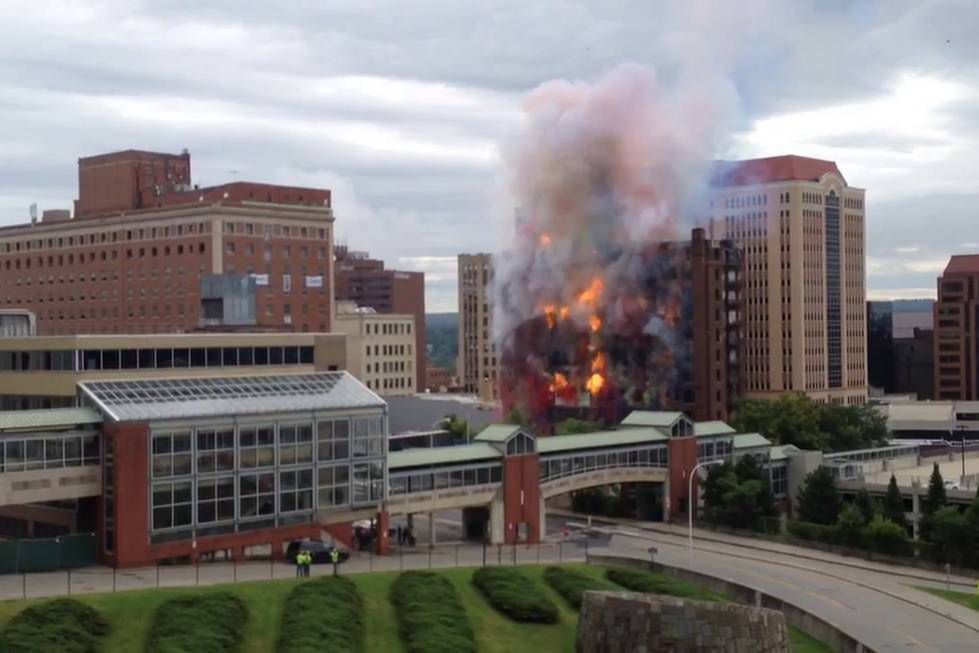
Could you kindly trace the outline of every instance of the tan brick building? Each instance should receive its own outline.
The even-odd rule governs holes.
[[[499,396],[499,367],[497,347],[492,337],[492,307],[490,303],[490,285],[493,273],[492,258],[490,254],[459,254],[458,259],[458,309],[459,313],[458,334],[459,339],[457,369],[460,385],[464,392],[478,394],[483,400],[497,400]]]
[[[864,190],[849,186],[834,162],[795,156],[782,156],[716,164],[711,203],[711,237],[734,239],[743,250],[745,267],[743,294],[743,390],[747,397],[765,398],[789,391],[803,392],[818,401],[852,404],[863,403],[867,397],[865,284],[865,247]]]
[[[979,322],[979,255],[953,255],[937,283],[937,301],[934,307],[935,334],[934,338],[935,390],[938,399],[979,400],[979,354],[977,338],[977,326]]]
[[[0,228],[0,308],[26,308],[36,313],[38,334],[57,334],[184,332],[209,328],[285,331],[331,331],[333,315],[333,220],[329,190],[240,182],[205,188],[190,186],[190,154],[173,155],[133,150],[79,159],[79,197],[73,219],[64,211],[46,211],[41,221]]]
[[[410,314],[384,314],[367,307],[359,307],[353,302],[338,302],[335,331],[347,335],[347,347],[348,371],[377,394],[386,396],[409,395],[417,393],[415,362],[417,358],[415,349],[416,337],[416,328],[414,316]]]

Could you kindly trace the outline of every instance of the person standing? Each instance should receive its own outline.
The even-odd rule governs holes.
[[[333,568],[333,576],[338,576],[339,551],[335,547],[330,550],[330,557]]]
[[[296,577],[303,577],[304,552],[300,549],[296,554],[295,558],[296,572]]]
[[[310,576],[310,569],[312,561],[312,556],[311,552],[307,551],[304,554],[304,577],[309,578]]]

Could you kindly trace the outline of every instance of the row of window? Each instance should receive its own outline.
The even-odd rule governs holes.
[[[408,472],[391,475],[389,479],[389,496],[395,496],[427,491],[466,487],[498,483],[502,482],[502,466],[498,463],[475,466],[431,472]]]
[[[125,251],[125,258],[129,260],[160,256],[164,257],[179,256],[196,253],[200,255],[206,254],[207,248],[205,242],[177,245],[171,250],[170,246],[157,247],[102,250],[99,254],[98,261],[117,260],[120,256],[120,252]],[[4,269],[9,270],[32,269],[32,260],[34,268],[60,268],[66,265],[73,265],[96,261],[96,251],[80,252],[77,257],[73,254],[43,257],[39,256],[34,260],[30,257],[8,258],[4,260]]]
[[[201,222],[199,223],[181,223],[163,226],[132,229],[119,229],[79,235],[10,241],[0,243],[0,254],[15,252],[70,247],[111,243],[123,241],[191,236],[203,234],[210,232],[210,222]]]
[[[624,451],[589,451],[541,461],[540,466],[540,481],[542,482],[594,470],[622,467],[666,467],[668,454],[665,446],[660,445],[636,450]]]
[[[318,228],[277,224],[229,221],[224,221],[223,228],[225,234],[234,234],[250,236],[306,238],[316,238],[323,241],[329,237],[328,230],[324,228]]]
[[[367,335],[410,335],[412,332],[412,323],[408,322],[390,322],[376,323],[366,322],[365,329]]]
[[[264,346],[256,347],[161,348],[86,350],[42,351],[0,351],[0,371],[91,371],[129,369],[156,369],[291,365],[314,364],[314,348],[310,346]]]
[[[101,464],[100,437],[94,434],[80,435],[70,434],[55,436],[19,439],[6,439],[0,443],[0,473],[72,467]]]

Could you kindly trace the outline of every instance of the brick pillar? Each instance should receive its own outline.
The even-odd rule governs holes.
[[[695,436],[688,437],[673,437],[668,441],[670,520],[674,522],[687,520],[687,503],[690,499],[688,492],[690,474],[697,463],[697,441]],[[695,497],[697,491],[698,481],[694,479],[693,487]]]
[[[376,548],[375,552],[379,555],[387,555],[390,550],[389,532],[390,524],[390,519],[389,514],[385,511],[381,511],[377,513],[376,522],[377,537],[375,546]]]
[[[525,543],[539,543],[542,535],[541,528],[539,471],[539,457],[537,453],[519,455],[512,455],[504,457],[503,484],[504,514],[504,530],[503,539],[506,544],[518,543],[518,529],[520,524],[526,524],[527,536]]]

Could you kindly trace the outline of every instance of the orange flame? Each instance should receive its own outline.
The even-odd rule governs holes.
[[[598,316],[592,315],[589,319],[589,325],[592,332],[597,332],[601,329],[602,325],[602,320]]]
[[[569,383],[567,377],[561,373],[555,373],[550,388],[554,393],[559,393],[569,388]]]
[[[586,388],[590,394],[597,395],[603,388],[605,384],[605,380],[600,373],[594,373],[589,378],[586,384]]]
[[[595,356],[592,362],[591,367],[592,372],[598,374],[604,373],[607,367],[607,360],[606,355],[602,352],[598,352]]]
[[[578,295],[578,302],[587,305],[594,306],[597,302],[604,290],[604,284],[601,278],[596,277],[591,283],[588,288]]]
[[[559,310],[559,316],[561,320],[565,320],[569,317],[570,313],[570,308],[567,306],[562,306]]]
[[[556,325],[556,320],[557,310],[555,306],[551,304],[543,307],[543,311],[545,315],[547,322],[549,328],[553,329]]]
[[[541,234],[539,239],[539,243],[541,247],[547,247],[551,244],[552,240],[550,236],[546,233]]]

